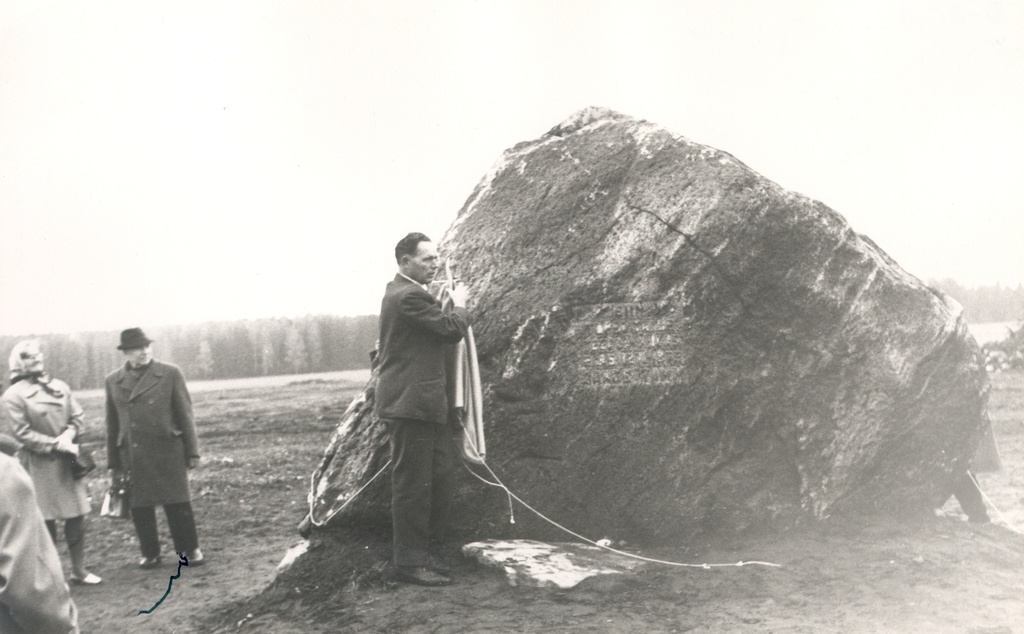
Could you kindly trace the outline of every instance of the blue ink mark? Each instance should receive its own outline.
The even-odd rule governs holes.
[[[181,573],[181,565],[188,566],[187,556],[180,552],[177,553],[179,558],[177,574],[172,576],[170,576],[167,590],[161,598],[148,610],[140,610],[137,615],[150,614],[164,601],[169,594],[174,580],[179,578]]]

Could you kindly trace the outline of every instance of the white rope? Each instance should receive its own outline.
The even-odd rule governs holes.
[[[624,556],[638,560],[672,566],[707,569],[722,567],[740,567],[748,565],[759,565],[773,567],[783,567],[779,564],[759,561],[742,561],[735,563],[713,563],[691,564],[650,558],[616,549],[589,539],[565,527],[546,516],[513,493],[484,461],[482,465],[494,479],[496,482],[489,482],[474,472],[464,463],[465,468],[481,481],[489,485],[502,488],[510,499],[514,499],[536,515],[550,524],[584,542],[599,548]],[[510,523],[514,523],[513,517]]]
[[[1020,534],[1021,532],[1008,521],[1000,510],[981,488],[973,473],[969,471],[967,473],[972,482],[984,499],[996,512],[1003,523],[1013,532]]]
[[[509,500],[510,523],[515,523],[513,506],[511,500],[515,500],[539,517],[557,528],[593,546],[628,557],[644,561],[674,566],[707,569],[718,567],[741,567],[747,565],[759,565],[775,567],[781,567],[780,564],[758,561],[742,561],[732,564],[690,564],[649,558],[616,549],[589,539],[565,527],[549,518],[516,495],[508,488],[485,462],[481,463],[496,481],[492,483],[475,472],[463,461],[464,468],[474,477],[486,485],[503,489]],[[391,459],[379,470],[339,508],[331,513],[321,522],[316,521],[314,513],[314,481],[316,474],[311,474],[310,489],[309,517],[312,524],[317,527],[323,527],[352,502],[390,466]],[[1002,512],[981,488],[974,475],[968,472],[970,479],[984,499],[996,512],[1003,523],[1012,531],[1019,534],[1021,533],[1005,516]]]
[[[489,481],[484,478],[470,469],[466,461],[464,460],[461,462],[468,472],[481,482],[487,485],[504,489],[508,498],[509,507],[510,523],[515,525],[514,508],[512,502],[513,498],[512,494],[503,484]]]
[[[315,497],[314,493],[315,489],[314,481],[316,473],[311,474],[310,484],[309,507],[309,517],[312,524],[317,527],[323,527],[328,523],[339,513],[358,497],[359,494],[365,489],[383,473],[391,463],[390,458],[387,463],[368,481],[358,490],[340,507],[336,510],[330,513],[326,519],[321,522],[317,522],[314,516],[314,503]]]
[[[649,558],[612,548],[589,539],[565,527],[549,518],[517,496],[508,488],[485,462],[481,463],[497,482],[490,482],[476,473],[463,461],[463,465],[472,475],[485,484],[503,489],[509,498],[510,512],[510,522],[515,523],[511,500],[514,499],[539,517],[552,525],[584,542],[594,546],[620,555],[639,560],[673,566],[707,569],[719,567],[740,567],[748,565],[758,565],[776,567],[782,566],[771,562],[753,561],[741,562],[726,564],[692,564]],[[354,500],[391,465],[391,459],[368,481],[359,489],[340,507],[321,522],[316,521],[314,514],[314,485],[315,473],[311,475],[310,486],[310,504],[309,515],[311,523],[315,526],[322,527],[328,523]]]

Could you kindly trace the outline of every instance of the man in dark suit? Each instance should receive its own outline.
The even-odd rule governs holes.
[[[176,551],[185,554],[191,566],[201,565],[205,559],[200,549],[193,515],[187,471],[199,464],[199,450],[190,397],[180,368],[154,360],[150,341],[139,327],[122,331],[119,347],[126,359],[126,364],[106,377],[106,418],[108,461],[113,476],[128,475],[131,510],[142,553],[141,568],[157,567],[161,560],[154,505],[163,505]]]
[[[375,404],[377,416],[389,426],[392,467],[392,509],[394,536],[394,561],[397,577],[402,581],[432,586],[451,584],[449,573],[431,557],[431,549],[442,541],[448,522],[454,486],[455,450],[448,424],[445,366],[446,346],[462,339],[469,325],[469,315],[465,307],[468,296],[464,287],[457,286],[448,291],[453,306],[446,310],[425,288],[439,268],[437,247],[423,234],[411,233],[399,242],[394,252],[400,271],[387,286],[379,317],[379,370]]]

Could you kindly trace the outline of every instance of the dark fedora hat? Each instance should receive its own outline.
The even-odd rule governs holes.
[[[120,339],[120,345],[116,348],[119,350],[125,350],[144,347],[153,342],[147,337],[141,328],[130,328],[121,332]]]

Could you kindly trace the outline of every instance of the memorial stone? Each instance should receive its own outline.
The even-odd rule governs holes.
[[[543,514],[579,533],[654,543],[818,520],[836,513],[928,509],[944,501],[986,427],[987,379],[958,303],[912,276],[828,206],[778,186],[727,153],[686,139],[652,123],[603,109],[589,107],[537,139],[508,149],[473,192],[440,243],[441,252],[472,292],[470,305],[484,386],[488,464],[512,491]],[[361,487],[387,462],[386,434],[372,415],[372,388],[348,412],[316,475],[315,515],[327,516]],[[457,500],[455,535],[464,539],[514,537],[565,539],[564,534],[517,504],[512,525],[505,493],[469,476],[468,469],[493,482],[486,470],[468,466]],[[376,480],[337,520],[389,526],[387,476]]]

